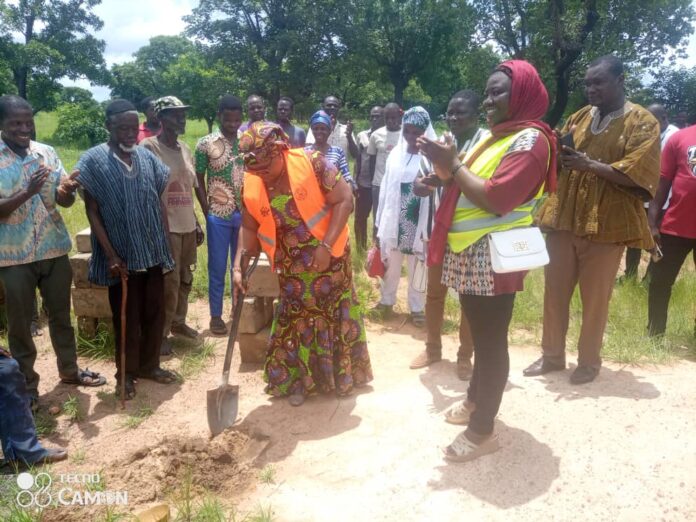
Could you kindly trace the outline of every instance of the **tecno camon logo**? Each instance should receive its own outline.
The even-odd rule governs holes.
[[[53,500],[51,494],[52,478],[48,473],[42,472],[34,476],[26,471],[18,475],[16,481],[20,490],[17,494],[16,500],[18,505],[23,508],[29,508],[33,507],[44,508],[50,506]]]

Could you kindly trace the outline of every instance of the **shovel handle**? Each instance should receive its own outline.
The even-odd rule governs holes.
[[[125,409],[125,393],[126,371],[126,330],[127,302],[128,286],[127,275],[121,273],[121,288],[122,292],[120,314],[120,353],[121,379],[120,386],[121,404],[121,410]]]
[[[221,384],[226,385],[229,379],[229,375],[234,345],[236,339],[244,301],[245,293],[240,290],[237,294],[237,298],[234,304],[233,317],[229,335],[227,347],[223,367],[223,374]],[[254,256],[251,261],[244,274],[244,281],[247,281],[257,265],[259,258],[258,256]]]

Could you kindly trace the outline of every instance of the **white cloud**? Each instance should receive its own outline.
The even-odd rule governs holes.
[[[183,17],[189,14],[198,4],[197,0],[105,0],[93,10],[104,21],[104,27],[95,35],[106,42],[104,57],[108,66],[133,60],[132,55],[141,47],[147,44],[150,38],[160,35],[179,35],[186,27]],[[66,79],[61,82],[67,86],[77,86],[90,89],[98,101],[109,98],[109,89],[104,87],[92,87],[87,80],[73,81]]]

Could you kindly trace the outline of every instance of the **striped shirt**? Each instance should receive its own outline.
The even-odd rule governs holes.
[[[154,266],[160,266],[166,270],[173,268],[174,263],[170,254],[159,200],[167,185],[170,171],[152,152],[138,145],[131,154],[133,168],[129,169],[105,143],[87,150],[81,157],[76,167],[80,172],[79,181],[84,188],[97,202],[101,218],[108,237],[117,254],[126,264],[129,271],[142,271]],[[92,283],[104,286],[118,283],[118,279],[110,277],[106,254],[93,233],[91,240],[93,253],[90,260],[89,279]]]
[[[350,186],[352,189],[357,188],[357,185],[351,176],[349,167],[345,153],[341,147],[329,145],[327,151],[324,155],[328,161],[338,169],[341,175]],[[318,149],[314,148],[314,144],[310,144],[305,147],[305,151],[312,152]]]

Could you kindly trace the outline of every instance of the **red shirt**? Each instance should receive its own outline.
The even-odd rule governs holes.
[[[691,126],[672,135],[664,147],[661,158],[661,179],[669,180],[672,184],[672,195],[660,228],[661,233],[692,239],[696,239],[696,164],[689,163],[696,159],[696,126]]]
[[[145,122],[142,122],[139,127],[139,130],[136,142],[138,144],[146,138],[159,135],[159,131],[154,133],[147,128]]]

